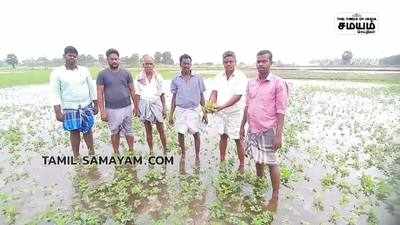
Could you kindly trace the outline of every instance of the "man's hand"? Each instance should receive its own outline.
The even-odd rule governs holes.
[[[134,116],[136,117],[140,117],[140,112],[138,108],[134,108],[133,111]]]
[[[174,116],[171,112],[169,115],[168,121],[170,126],[171,124],[171,126],[174,125]]]
[[[163,107],[162,112],[163,119],[166,119],[167,113],[167,111],[165,107]]]
[[[240,134],[239,132],[240,136],[240,140],[244,140],[245,134],[245,130],[244,126],[241,126],[240,129]]]
[[[108,122],[108,117],[106,113],[107,112],[101,112],[101,120],[105,122]]]
[[[222,106],[216,106],[216,111],[218,112],[224,109],[226,107]]]
[[[274,151],[277,151],[280,147],[281,149],[282,143],[282,136],[280,135],[276,135],[274,138],[273,142],[273,146],[272,147]]]
[[[208,124],[208,120],[207,115],[208,114],[204,113],[202,119],[202,121],[206,124]]]
[[[57,121],[62,122],[64,122],[65,118],[65,114],[60,112],[58,113],[56,113],[56,117]]]
[[[95,104],[93,108],[93,114],[96,115],[98,114],[98,106]]]

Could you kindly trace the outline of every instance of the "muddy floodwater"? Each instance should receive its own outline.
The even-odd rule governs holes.
[[[278,209],[272,213],[263,209],[263,202],[269,199],[272,191],[268,173],[266,179],[258,179],[255,175],[255,164],[246,157],[246,171],[242,176],[236,172],[238,164],[233,140],[229,142],[227,162],[221,165],[219,161],[218,138],[214,116],[209,115],[209,124],[202,127],[200,161],[195,161],[193,137],[185,137],[188,148],[185,160],[181,159],[174,127],[166,126],[169,151],[164,155],[161,150],[158,134],[154,128],[155,150],[153,156],[157,156],[158,164],[152,165],[142,124],[135,117],[133,125],[135,132],[135,150],[133,154],[126,152],[127,144],[123,141],[123,156],[141,158],[143,162],[132,165],[45,165],[43,156],[71,156],[69,137],[55,117],[48,100],[48,85],[5,88],[0,90],[0,224],[294,224],[379,224],[400,225],[400,204],[399,189],[400,165],[400,85],[396,84],[344,82],[344,81],[289,80],[290,104],[285,118],[284,145],[279,151],[282,184]],[[109,131],[97,114],[94,132],[96,157],[112,157],[112,149],[109,143]],[[88,152],[82,140],[81,153],[84,157]],[[168,93],[166,105],[170,106],[170,97]]]

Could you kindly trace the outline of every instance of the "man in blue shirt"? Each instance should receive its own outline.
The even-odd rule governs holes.
[[[200,135],[199,131],[201,119],[201,113],[202,111],[200,105],[204,106],[205,102],[204,97],[205,86],[203,80],[199,75],[193,74],[191,70],[192,60],[190,56],[185,54],[180,57],[180,62],[181,72],[172,80],[171,85],[172,98],[171,103],[171,109],[169,117],[169,122],[172,126],[175,122],[175,126],[178,132],[178,139],[182,154],[182,159],[185,159],[185,135],[187,132],[193,135],[195,145],[196,161],[198,162],[199,158],[200,144]],[[206,114],[203,114],[203,121],[207,124],[207,118]],[[176,111],[175,120],[174,122],[174,112]]]

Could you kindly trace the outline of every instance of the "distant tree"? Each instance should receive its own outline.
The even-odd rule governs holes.
[[[349,65],[351,64],[351,60],[353,56],[352,52],[348,50],[346,50],[342,55],[342,61],[344,65]]]
[[[107,64],[107,62],[105,56],[103,54],[99,54],[98,57],[98,63],[102,66],[106,66]]]
[[[89,54],[88,55],[80,54],[78,60],[80,65],[89,66],[93,66],[95,65],[97,61],[93,56]]]
[[[375,66],[379,65],[379,60],[374,58],[353,58],[352,63],[352,65],[367,66]]]
[[[139,62],[139,64],[141,67],[144,61],[143,57],[140,57]]]
[[[395,55],[387,57],[385,57],[379,60],[379,64],[384,65],[400,65],[400,53],[399,55]]]
[[[50,60],[45,57],[39,57],[36,61],[36,65],[39,66],[48,67],[50,64]]]
[[[274,62],[274,65],[277,66],[282,66],[283,64],[281,60],[278,60]]]
[[[129,65],[132,66],[138,66],[139,62],[139,54],[135,53],[133,54],[129,57]]]
[[[121,66],[128,67],[129,66],[129,62],[130,58],[127,56],[123,56],[125,57],[120,57],[120,63],[123,65]]]
[[[166,52],[162,53],[162,56],[161,63],[167,65],[173,65],[174,63],[174,61],[173,61],[171,53],[168,51],[164,51]]]
[[[54,58],[50,60],[50,65],[53,66],[60,66],[64,65],[65,61],[63,58]]]
[[[78,59],[78,63],[81,65],[86,65],[87,62],[86,55],[82,54],[79,54]]]
[[[157,65],[158,64],[162,63],[162,53],[160,52],[155,52],[154,57],[154,61]]]
[[[17,64],[18,64],[18,60],[16,55],[14,54],[8,54],[6,58],[6,60],[7,64],[11,65],[13,68],[14,70]]]
[[[30,59],[26,59],[21,61],[21,63],[23,66],[32,67],[36,66],[36,62],[35,59],[31,58]]]
[[[89,54],[86,56],[86,64],[84,65],[89,66],[93,66],[95,65],[97,61],[94,56],[93,56]]]

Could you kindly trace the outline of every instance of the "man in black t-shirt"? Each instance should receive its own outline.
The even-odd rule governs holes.
[[[111,131],[111,140],[114,152],[118,155],[119,151],[120,136],[125,136],[128,144],[129,150],[133,151],[134,138],[133,134],[132,125],[133,105],[132,103],[135,93],[132,75],[127,70],[120,68],[119,53],[116,49],[109,49],[106,53],[109,68],[102,70],[97,77],[97,90],[98,102],[102,120],[109,123],[108,124]]]

